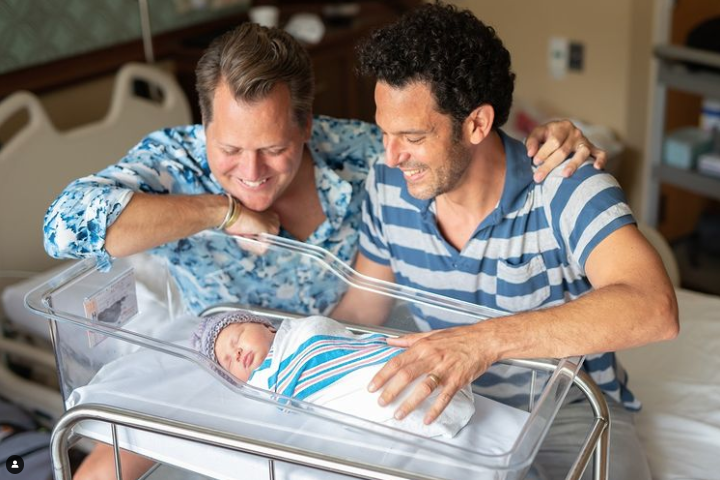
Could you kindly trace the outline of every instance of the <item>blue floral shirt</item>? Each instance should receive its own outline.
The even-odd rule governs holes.
[[[101,265],[109,265],[112,259],[103,246],[107,229],[117,219],[135,192],[162,194],[224,194],[223,189],[211,173],[207,162],[205,133],[201,124],[160,130],[148,135],[119,162],[98,173],[72,182],[50,206],[44,221],[44,241],[47,252],[55,258],[96,258]],[[342,293],[335,278],[322,270],[320,266],[295,255],[269,252],[259,256],[239,247],[235,237],[213,230],[206,231],[153,249],[154,254],[164,257],[182,293],[187,308],[196,315],[207,307],[224,302],[236,302],[308,314],[326,313],[339,299]],[[315,182],[326,219],[305,242],[325,249],[346,262],[351,262],[356,254],[365,180],[370,166],[383,152],[382,135],[376,126],[358,121],[316,117],[308,145],[315,163]],[[287,232],[281,230],[280,235],[291,239]]]

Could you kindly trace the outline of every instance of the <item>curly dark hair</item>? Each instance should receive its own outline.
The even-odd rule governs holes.
[[[358,70],[361,75],[373,77],[393,87],[400,88],[417,81],[428,83],[437,103],[439,111],[452,117],[455,134],[459,134],[462,123],[473,110],[483,104],[489,104],[494,108],[495,116],[492,129],[500,128],[507,120],[512,100],[515,76],[511,69],[510,55],[492,27],[487,26],[468,10],[459,10],[454,6],[437,3],[427,4],[407,13],[396,22],[376,30],[357,46]]]

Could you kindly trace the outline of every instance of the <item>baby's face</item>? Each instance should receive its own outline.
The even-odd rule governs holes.
[[[272,344],[275,334],[270,328],[263,324],[253,323],[232,323],[221,331],[216,340],[215,347],[215,354],[219,364],[234,376],[240,380],[247,382],[252,373],[265,359]]]

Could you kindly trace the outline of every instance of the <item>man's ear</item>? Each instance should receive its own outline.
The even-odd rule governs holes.
[[[472,144],[478,145],[488,136],[491,131],[494,120],[494,108],[489,104],[482,104],[471,112],[466,119],[463,126],[463,129],[467,137]]]
[[[307,117],[305,124],[304,133],[304,141],[307,142],[309,141],[312,135],[313,114],[309,113],[308,112]]]

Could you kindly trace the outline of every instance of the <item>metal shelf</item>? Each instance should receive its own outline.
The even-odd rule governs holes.
[[[691,170],[685,170],[662,164],[656,167],[656,172],[658,179],[664,183],[673,185],[692,192],[709,197],[715,200],[720,200],[720,179]]]
[[[661,63],[659,67],[658,77],[658,81],[664,84],[668,87],[704,96],[716,98],[720,99],[720,74],[704,71],[691,71],[686,65]]]
[[[654,48],[654,54],[657,60],[657,76],[653,93],[654,110],[651,119],[651,135],[648,152],[653,164],[647,166],[645,172],[649,179],[645,194],[643,220],[652,226],[657,223],[659,211],[660,183],[670,184],[715,200],[720,200],[720,179],[693,171],[679,169],[660,163],[665,133],[666,95],[668,89],[673,89],[711,98],[720,99],[720,54],[708,51],[673,45],[659,45]]]
[[[659,45],[654,48],[654,53],[659,60],[670,62],[677,62],[690,63],[701,66],[720,69],[720,53],[716,53],[711,51],[682,46],[665,44],[667,45]]]

